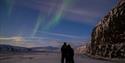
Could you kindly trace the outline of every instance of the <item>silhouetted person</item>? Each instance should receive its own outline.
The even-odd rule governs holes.
[[[74,52],[73,47],[72,49],[70,45],[68,45],[67,48],[66,61],[66,63],[74,63]]]
[[[66,59],[67,49],[67,44],[65,42],[61,48],[61,63],[64,63],[64,60],[66,63]]]

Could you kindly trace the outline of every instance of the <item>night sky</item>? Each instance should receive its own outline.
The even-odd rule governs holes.
[[[76,45],[90,40],[90,38],[92,30],[97,23],[116,5],[117,1],[118,0],[0,0],[0,44],[8,44],[12,45],[29,47],[42,46],[58,46],[64,42],[65,41]]]

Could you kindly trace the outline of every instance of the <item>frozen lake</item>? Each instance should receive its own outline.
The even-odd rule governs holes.
[[[61,57],[60,59],[60,54],[58,53],[25,53],[21,54],[14,54],[2,55],[4,54],[0,55],[0,63],[62,63],[60,61]],[[75,63],[125,63],[125,62],[115,62],[100,60],[94,59],[84,56],[80,57],[82,56],[76,55],[75,54],[74,60],[75,58]]]

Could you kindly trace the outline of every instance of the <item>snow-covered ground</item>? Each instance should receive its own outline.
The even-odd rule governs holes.
[[[4,54],[0,55],[0,63],[61,63],[60,60],[60,54],[58,53],[24,53],[22,54],[14,54],[2,55]],[[84,56],[80,57],[82,56],[76,55],[75,54],[74,60],[75,58],[75,63],[115,63],[117,62],[106,61],[94,59]],[[123,63],[125,62],[120,62]]]

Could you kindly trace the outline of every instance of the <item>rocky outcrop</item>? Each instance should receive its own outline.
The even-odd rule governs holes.
[[[81,46],[76,49],[76,53],[79,54],[85,54],[87,50],[87,46],[85,45],[83,45]]]
[[[117,58],[115,57],[120,58],[125,57],[125,0],[119,0],[119,3],[104,17],[96,26],[93,30],[91,36],[91,44],[89,48],[88,53],[92,54],[93,55],[102,56],[104,57]]]

